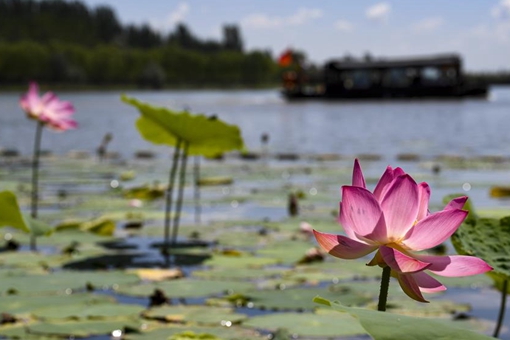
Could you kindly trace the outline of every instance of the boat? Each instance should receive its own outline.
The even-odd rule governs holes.
[[[282,95],[288,99],[371,99],[442,98],[487,97],[489,84],[466,79],[462,69],[462,58],[456,54],[439,55],[402,58],[374,59],[369,57],[360,60],[349,58],[338,59],[327,61],[320,72],[310,72],[298,62],[292,62],[292,58],[287,55],[285,60],[283,75],[283,84]]]

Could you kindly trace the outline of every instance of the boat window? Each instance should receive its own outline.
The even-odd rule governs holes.
[[[422,83],[425,84],[439,84],[442,77],[442,72],[436,67],[430,67],[430,66],[422,69],[421,76],[422,74]]]
[[[457,70],[456,72],[455,68],[448,68],[446,72],[447,77],[451,79],[455,79],[457,75]]]
[[[352,71],[347,71],[343,72],[341,77],[343,85],[347,89],[364,89],[372,87],[372,75],[370,71],[366,70],[354,70]]]
[[[383,87],[407,87],[411,85],[414,77],[409,74],[408,69],[404,68],[394,68],[386,71],[383,78]]]

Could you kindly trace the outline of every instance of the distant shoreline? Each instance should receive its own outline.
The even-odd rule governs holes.
[[[181,91],[198,90],[210,91],[221,90],[251,90],[278,89],[281,85],[276,83],[251,86],[243,85],[231,85],[229,86],[213,84],[209,84],[193,85],[187,84],[171,86],[165,86],[161,88],[154,88],[140,87],[134,84],[110,85],[94,85],[58,84],[49,84],[41,83],[40,87],[42,91],[48,91],[73,92],[106,91],[126,91],[128,90],[158,92],[158,91],[175,90]],[[25,92],[28,87],[28,81],[26,84],[12,85],[0,85],[0,93]]]

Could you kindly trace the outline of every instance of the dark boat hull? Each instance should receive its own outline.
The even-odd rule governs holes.
[[[355,100],[378,99],[388,100],[411,99],[448,99],[471,98],[486,98],[488,95],[488,86],[471,86],[458,89],[451,88],[445,89],[411,89],[413,88],[389,90],[391,89],[373,89],[354,91],[337,91],[331,90],[323,92],[305,91],[282,91],[282,95],[289,100],[315,99],[328,100]]]

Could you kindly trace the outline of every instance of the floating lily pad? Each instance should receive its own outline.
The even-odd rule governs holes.
[[[43,275],[31,275],[12,277],[6,277],[0,280],[0,294],[10,293],[28,295],[54,294],[71,292],[75,290],[85,290],[87,286],[99,288],[114,288],[120,285],[131,284],[138,282],[139,278],[135,275],[128,274],[120,272],[103,272],[99,271],[89,272],[71,272],[66,271]]]
[[[352,336],[366,334],[366,332],[353,317],[347,314],[340,317],[333,315],[320,315],[309,313],[277,313],[279,314],[256,316],[243,323],[245,326],[273,331],[283,328],[287,329],[290,333],[302,337],[329,337]]]
[[[330,289],[320,288],[292,288],[280,290],[262,290],[250,292],[245,294],[256,308],[260,308],[276,310],[310,310],[317,307],[313,302],[313,298],[319,294],[325,295],[334,300],[338,300],[348,305],[363,305],[373,300],[372,297],[349,288],[350,287],[330,287]]]
[[[137,285],[131,286],[122,286],[116,291],[120,294],[143,297],[147,297],[153,293],[155,289],[159,289],[163,291],[167,297],[183,298],[196,297],[202,297],[225,294],[242,293],[252,290],[256,288],[253,283],[243,282],[235,282],[211,280],[202,280],[180,279],[172,281]]]
[[[198,270],[193,272],[193,276],[204,278],[226,279],[241,280],[252,280],[275,277],[281,276],[284,271],[280,269],[266,268],[241,268],[234,270],[227,268],[217,268],[219,269],[205,270]]]
[[[121,330],[127,327],[131,329],[139,329],[141,324],[140,320],[132,319],[125,319],[121,320],[86,320],[76,321],[54,322],[46,322],[33,324],[26,327],[28,334],[64,337],[85,337],[95,335],[110,334],[115,330]]]
[[[285,273],[286,278],[312,283],[323,282],[338,282],[344,280],[356,279],[357,280],[366,280],[379,278],[381,275],[381,271],[379,268],[366,266],[366,262],[357,260],[339,260],[333,259],[333,261],[327,261],[320,263],[315,263],[308,265],[302,265],[298,266],[292,270]]]
[[[278,259],[279,262],[287,264],[295,264],[305,255],[306,251],[314,246],[309,242],[302,241],[298,240],[288,240],[274,243],[267,246],[257,251],[257,254],[264,256]]]
[[[207,306],[187,306],[180,305],[176,306],[165,306],[151,309],[144,313],[145,318],[160,319],[170,322],[181,323],[193,323],[201,325],[215,325],[217,326],[226,325],[229,321],[230,325],[239,323],[247,318],[247,316],[243,314],[233,312],[233,309],[229,308],[222,308]]]
[[[207,339],[206,335],[208,334],[217,337],[222,340],[258,340],[267,339],[267,337],[261,335],[253,329],[239,327],[239,326],[210,327],[188,326],[173,324],[168,324],[164,326],[158,325],[154,329],[135,334],[126,334],[126,340],[146,340],[167,339],[171,339],[171,336],[185,332],[192,332],[195,334],[202,334]]]
[[[214,255],[212,258],[205,261],[204,265],[215,267],[234,268],[245,268],[249,267],[254,268],[258,268],[269,265],[274,265],[279,263],[281,261],[279,259],[264,257],[259,257],[251,256],[246,254],[242,256],[230,256]]]
[[[69,260],[69,257],[65,256],[55,255],[47,255],[43,257],[39,254],[31,252],[11,252],[7,253],[0,253],[0,265],[7,267],[32,268],[41,268],[56,267]]]
[[[389,299],[387,303],[387,312],[395,313],[400,315],[404,315],[424,317],[447,317],[453,314],[467,312],[471,310],[471,305],[464,303],[456,303],[452,301],[435,299],[430,303],[424,304],[405,297],[397,299]],[[368,305],[367,307],[375,310],[377,309],[377,303],[373,303]]]
[[[41,308],[34,310],[31,313],[34,317],[45,320],[52,319],[115,319],[129,317],[137,317],[145,308],[138,305],[133,305],[113,303],[100,303],[87,306],[83,304],[71,304],[64,306],[54,306],[54,305]]]
[[[215,177],[201,177],[198,181],[198,185],[201,186],[212,186],[227,185],[231,185],[233,182],[233,178],[228,176],[217,176]]]
[[[0,313],[19,314],[26,314],[29,312],[42,308],[50,306],[57,308],[64,308],[69,305],[79,305],[83,307],[89,305],[105,303],[114,303],[115,298],[104,295],[96,295],[89,293],[84,293],[80,294],[70,294],[51,296],[32,296],[28,297],[24,296],[2,296],[1,298]]]

